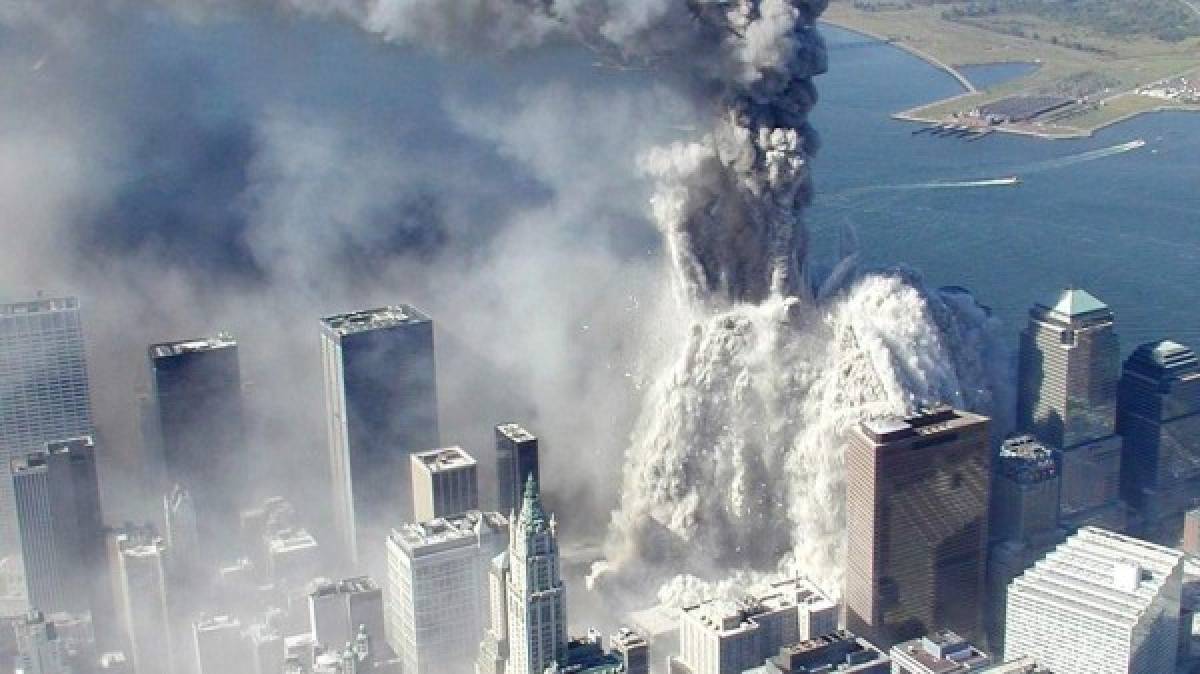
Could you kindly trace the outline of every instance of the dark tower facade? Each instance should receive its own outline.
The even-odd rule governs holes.
[[[237,342],[226,334],[211,338],[156,344],[149,347],[156,438],[163,478],[156,486],[160,495],[173,485],[179,485],[192,495],[202,541],[229,542],[237,529],[237,513],[247,500],[246,489],[247,452],[241,378]]]
[[[538,454],[538,438],[517,423],[505,423],[495,427],[498,489],[498,511],[507,516],[519,506],[523,499],[524,486],[531,476],[535,481],[540,480]]]
[[[1163,340],[1140,345],[1125,362],[1119,388],[1117,427],[1125,442],[1122,457],[1121,487],[1124,498],[1139,511],[1147,525],[1153,529],[1158,522],[1181,515],[1194,505],[1193,499],[1200,497],[1200,360],[1192,349],[1173,341]]]
[[[334,513],[341,540],[357,567],[365,563],[372,573],[383,571],[373,562],[381,562],[388,528],[413,519],[410,454],[439,447],[433,320],[412,306],[398,305],[326,317],[321,320],[321,340]]]

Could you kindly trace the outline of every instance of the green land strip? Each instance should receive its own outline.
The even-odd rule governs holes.
[[[893,43],[957,77],[964,86],[965,93],[894,114],[895,118],[930,124],[975,126],[996,131],[1033,135],[1046,138],[1073,138],[1091,135],[1096,130],[1146,112],[1165,110],[1200,110],[1200,99],[1178,100],[1140,94],[1141,90],[1154,83],[1181,77],[1200,87],[1200,36],[1169,42],[1146,35],[1117,37],[1079,24],[1056,22],[1044,17],[1018,14],[946,18],[956,3],[928,5],[906,3],[863,10],[863,1],[833,0],[822,19],[831,24]],[[1014,96],[1045,96],[1060,96],[1077,101],[1065,109],[1027,121],[988,125],[968,114],[983,105]],[[1028,75],[978,92],[956,67],[1009,62],[1037,63],[1038,68]]]

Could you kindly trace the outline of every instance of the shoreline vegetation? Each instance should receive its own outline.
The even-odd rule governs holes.
[[[1036,16],[987,16],[992,22],[947,17],[974,16],[973,12],[951,4],[871,4],[871,0],[833,0],[821,22],[900,48],[952,76],[964,90],[959,94],[892,114],[893,119],[963,131],[967,136],[999,132],[1049,139],[1083,138],[1114,124],[1152,111],[1200,111],[1200,34],[1170,43],[1150,36],[1113,36],[1075,24],[1067,25]],[[1029,73],[982,89],[960,67],[1030,62],[1038,66]],[[1044,104],[1045,110],[1030,115],[1008,113],[1021,108]],[[1123,0],[1091,0],[1098,3]],[[957,3],[975,7],[978,3]]]

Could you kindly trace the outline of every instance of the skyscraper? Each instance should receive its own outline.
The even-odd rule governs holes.
[[[111,603],[106,593],[107,567],[93,441],[91,436],[48,443],[44,450],[13,461],[12,476],[25,565],[27,593],[31,606],[45,612],[64,612],[79,616],[86,614],[109,614]]]
[[[505,423],[495,427],[498,491],[498,511],[508,517],[522,501],[524,485],[531,475],[535,481],[540,479],[538,465],[538,440],[532,433],[516,423]]]
[[[1061,488],[1061,457],[1058,451],[1039,442],[1030,435],[1008,438],[1003,444],[996,462],[992,486],[992,502],[989,534],[992,541],[988,564],[988,643],[997,644],[1001,642],[1004,622],[1004,594],[1009,583],[1062,540],[1066,534],[1059,526],[1059,508]]]
[[[345,548],[357,564],[364,561],[373,574],[382,572],[382,544],[391,525],[413,519],[409,454],[439,447],[433,321],[409,305],[397,305],[322,318],[321,342],[335,519]],[[365,552],[377,559],[359,560]]]
[[[1019,360],[1018,428],[1063,451],[1062,480],[1062,507],[1064,516],[1086,520],[1089,512],[1115,525],[1117,504],[1120,467],[1121,439],[1114,434],[1119,363],[1119,341],[1113,329],[1114,318],[1110,308],[1083,289],[1068,288],[1053,303],[1037,304],[1030,312],[1030,320],[1021,337]]]
[[[411,467],[414,504],[414,521],[418,522],[455,515],[479,509],[476,460],[459,447],[450,447],[412,454]]]
[[[553,663],[566,664],[568,641],[565,590],[560,574],[556,521],[543,510],[535,478],[531,476],[527,480],[520,513],[510,528],[508,553],[510,564],[507,593],[509,653],[508,674],[540,674]]]
[[[67,297],[0,305],[0,555],[18,555],[20,548],[9,460],[43,449],[47,442],[94,434],[79,305],[75,298]]]
[[[1193,350],[1173,341],[1161,340],[1139,346],[1125,362],[1119,386],[1117,428],[1123,438],[1121,489],[1123,497],[1141,513],[1147,525],[1152,527],[1166,518],[1176,517],[1188,510],[1200,496],[1200,359]]]
[[[869,421],[852,430],[846,452],[847,516],[847,558],[845,594],[847,628],[884,647],[940,629],[948,629],[980,639],[982,631],[991,465],[987,418],[939,406],[903,419],[894,418]]]
[[[231,534],[237,531],[237,514],[245,498],[247,461],[240,368],[236,341],[227,334],[216,337],[156,344],[148,347],[159,441],[166,480],[156,493],[166,493],[166,485],[179,485],[191,495],[200,536],[211,546],[227,547],[232,543]]]
[[[130,527],[110,533],[109,550],[113,563],[114,584],[116,591],[117,617],[128,645],[136,672],[153,672],[157,674],[171,674],[173,653],[165,561],[166,551],[165,541],[147,527]]]
[[[1180,552],[1094,527],[1084,527],[1012,583],[1008,590],[1004,652],[1008,659],[1030,656],[1056,674],[1157,674],[1175,671],[1179,635],[1179,619],[1184,556]]]
[[[483,635],[483,623],[488,606],[487,571],[489,562],[503,550],[508,521],[498,513],[467,512],[402,526],[393,530],[387,541],[388,561],[387,629],[389,643],[403,663],[403,674],[435,674],[446,671],[465,671],[472,661]]]

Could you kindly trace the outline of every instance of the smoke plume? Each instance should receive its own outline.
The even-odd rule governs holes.
[[[83,288],[105,319],[88,323],[102,429],[128,463],[136,462],[126,406],[144,343],[229,328],[240,336],[258,402],[256,436],[263,462],[300,502],[324,503],[325,493],[311,466],[323,462],[315,317],[337,310],[408,300],[429,310],[438,322],[444,441],[473,445],[501,415],[521,417],[543,435],[551,496],[557,486],[580,496],[565,513],[571,525],[616,504],[608,534],[608,569],[631,583],[636,578],[673,600],[741,570],[806,572],[836,594],[842,554],[842,434],[862,417],[902,411],[935,398],[986,412],[999,397],[993,322],[969,297],[927,289],[914,273],[858,270],[851,232],[831,275],[815,277],[802,213],[813,191],[809,165],[818,137],[807,121],[826,54],[815,24],[825,0],[279,0],[252,6],[230,0],[83,3],[0,1],[0,39],[0,59],[14,66],[0,82],[1,109],[22,131],[0,128],[0,198],[18,208],[0,229],[24,254],[0,274],[5,285]],[[348,24],[396,47],[376,51],[338,33],[332,22]],[[661,238],[647,237],[649,216]],[[479,54],[483,68],[461,61]]]

